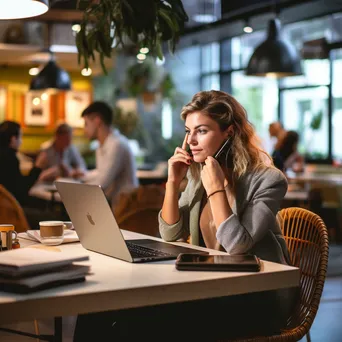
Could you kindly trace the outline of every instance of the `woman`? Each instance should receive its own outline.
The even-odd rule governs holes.
[[[0,124],[0,162],[2,166],[0,169],[0,182],[17,200],[22,205],[28,204],[29,198],[28,194],[30,189],[37,180],[42,170],[45,166],[47,162],[46,154],[42,154],[35,162],[34,167],[32,168],[27,176],[22,175],[19,166],[19,161],[17,157],[17,153],[22,141],[22,134],[20,125],[18,123],[11,121],[5,121]]]
[[[274,163],[280,170],[285,171],[288,169],[291,169],[296,172],[301,172],[304,168],[304,159],[302,155],[300,155],[297,148],[299,140],[299,134],[295,131],[288,131],[285,136],[282,140],[279,146],[272,155]]]
[[[229,94],[219,91],[203,91],[196,94],[182,110],[181,117],[185,120],[186,136],[182,148],[177,147],[174,154],[169,161],[168,178],[163,206],[159,216],[160,234],[167,241],[175,241],[179,239],[189,239],[192,244],[226,251],[231,254],[239,254],[246,253],[255,254],[262,259],[278,263],[289,264],[289,256],[285,241],[276,218],[280,203],[287,190],[287,182],[282,173],[272,165],[271,158],[258,146],[255,132],[248,120],[244,108]],[[216,331],[219,337],[235,337],[240,334],[252,335],[260,333],[271,334],[280,330],[285,324],[290,308],[280,309],[285,303],[292,303],[292,291],[286,290],[281,292],[270,292],[236,298],[227,298],[203,304],[207,311],[230,307],[232,314],[227,322],[228,326],[222,332]],[[222,144],[229,139],[228,146],[217,160],[213,157]],[[181,182],[187,174],[188,183],[178,203]],[[239,326],[243,318],[247,331],[233,331],[235,326]],[[186,151],[186,144],[189,145],[192,155]],[[266,317],[260,314],[266,311]]]

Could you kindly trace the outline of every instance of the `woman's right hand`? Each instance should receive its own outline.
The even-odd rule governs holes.
[[[181,182],[186,175],[188,168],[192,162],[192,158],[189,153],[185,150],[187,137],[187,133],[183,142],[182,148],[178,147],[175,150],[174,154],[168,161],[168,182],[171,182],[177,186],[180,186]]]

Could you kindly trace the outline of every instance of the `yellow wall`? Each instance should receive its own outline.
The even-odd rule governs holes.
[[[26,126],[24,122],[25,96],[29,89],[29,85],[32,77],[28,72],[29,68],[12,67],[0,68],[0,122],[6,119],[17,121],[22,125],[23,131],[23,143],[21,147],[21,151],[28,152],[34,152],[38,150],[42,142],[46,141],[52,137],[56,122],[65,118],[65,92],[59,92],[50,96],[50,123],[46,126]],[[72,90],[83,91],[89,91],[92,98],[92,86],[90,77],[85,77],[78,73],[69,73],[72,81]],[[88,142],[83,135],[83,130],[78,128],[74,130],[74,143],[78,145],[81,150],[86,149]],[[82,108],[79,109],[81,114]]]

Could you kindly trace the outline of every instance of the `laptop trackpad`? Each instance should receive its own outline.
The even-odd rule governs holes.
[[[199,250],[189,247],[177,246],[164,242],[157,241],[150,239],[138,239],[134,240],[126,240],[135,244],[143,246],[149,248],[155,249],[168,253],[172,254],[177,255],[181,253],[199,253],[208,254],[208,252],[203,251]]]

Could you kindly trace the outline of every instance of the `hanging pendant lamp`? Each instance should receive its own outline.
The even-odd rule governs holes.
[[[45,90],[49,89],[60,90],[71,90],[71,80],[69,74],[63,69],[59,67],[53,59],[51,59],[39,73],[39,74],[32,79],[30,85],[30,90]]]
[[[268,38],[256,48],[250,59],[246,70],[246,74],[252,76],[263,76],[280,78],[283,77],[301,75],[302,73],[301,64],[296,49],[288,42],[281,39],[280,28],[280,22],[277,18],[269,20],[268,31]]]
[[[48,11],[49,7],[49,0],[11,0],[5,2],[7,3],[2,5],[0,12],[0,19],[4,20],[25,18],[34,17],[43,14]]]

